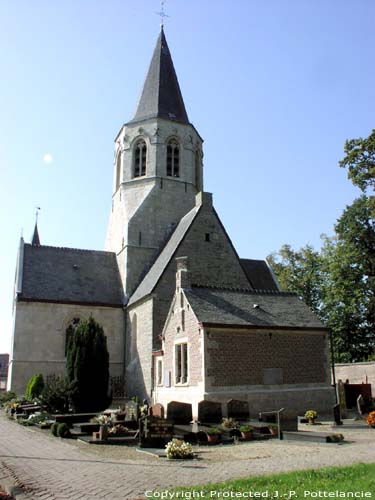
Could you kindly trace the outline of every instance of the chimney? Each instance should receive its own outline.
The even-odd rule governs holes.
[[[186,256],[176,258],[177,267],[176,278],[176,286],[177,292],[181,288],[191,288],[191,274],[188,268],[188,257]]]

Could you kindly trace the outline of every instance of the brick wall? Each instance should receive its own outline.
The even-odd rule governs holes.
[[[297,384],[326,383],[329,376],[329,364],[328,349],[326,334],[322,332],[290,332],[286,331],[272,332],[271,337],[269,332],[247,330],[210,330],[206,335],[206,372],[208,384],[212,387],[224,387],[268,384],[272,385],[289,384]]]

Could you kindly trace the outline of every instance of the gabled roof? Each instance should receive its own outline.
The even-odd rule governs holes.
[[[278,285],[266,261],[262,260],[246,259],[240,259],[242,267],[250,283],[255,290],[271,290],[278,291],[279,289]]]
[[[189,122],[181,92],[171,56],[164,33],[163,27],[160,32],[140,98],[134,118],[129,123],[136,122],[151,118],[163,118],[188,124]]]
[[[18,301],[37,301],[71,303],[84,303],[100,305],[123,306],[123,291],[115,253],[109,252],[53,247],[24,244],[22,286],[18,293]]]
[[[257,327],[325,330],[324,326],[298,296],[294,294],[279,292],[260,293],[229,290],[225,289],[203,288],[192,287],[194,288],[184,290],[187,299],[199,322],[207,326],[227,327],[231,326],[244,327]]]
[[[139,300],[148,295],[153,291],[163,273],[173,256],[178,247],[191,225],[199,211],[200,206],[195,206],[192,210],[185,215],[180,221],[172,235],[152,266],[138,287],[130,298],[128,305],[132,305]]]

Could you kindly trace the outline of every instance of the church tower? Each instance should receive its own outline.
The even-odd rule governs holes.
[[[105,249],[116,253],[125,293],[129,298],[157,256],[179,221],[195,204],[195,195],[203,190],[202,153],[202,139],[189,121],[165,35],[162,27],[156,45],[134,118],[123,126],[115,140],[114,179],[111,214],[107,234]]]

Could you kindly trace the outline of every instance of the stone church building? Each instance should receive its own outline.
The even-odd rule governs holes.
[[[296,295],[281,292],[267,262],[239,257],[214,208],[211,194],[203,191],[203,164],[202,139],[188,117],[165,36],[161,29],[135,115],[119,132],[115,140],[114,180],[111,210],[104,252],[41,245],[36,225],[31,245],[20,240],[15,288],[13,345],[10,362],[10,388],[19,393],[24,392],[27,381],[34,373],[59,374],[64,373],[66,340],[78,323],[91,315],[102,324],[107,338],[114,391],[117,396],[136,396],[167,405],[169,401],[191,402],[195,416],[200,400],[225,402],[232,398],[249,402],[251,411],[272,410],[282,407],[300,411],[310,408],[326,411],[333,403],[334,393],[330,383],[329,332]]]

